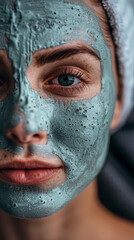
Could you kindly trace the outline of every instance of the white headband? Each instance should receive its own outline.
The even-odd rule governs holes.
[[[120,119],[120,126],[122,126],[126,120],[131,110],[134,105],[134,1],[132,0],[102,0],[102,5],[103,7],[107,13],[109,20],[109,22],[113,30],[113,34],[114,42],[116,47],[116,51],[119,63],[119,72],[122,78],[123,84],[123,108],[122,113]]]

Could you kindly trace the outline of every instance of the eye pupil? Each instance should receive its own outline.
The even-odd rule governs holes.
[[[63,74],[59,76],[58,79],[59,84],[63,86],[69,86],[73,84],[75,80],[75,77],[71,76],[72,75],[67,75]]]

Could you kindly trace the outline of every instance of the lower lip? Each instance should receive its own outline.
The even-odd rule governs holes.
[[[20,169],[21,170],[13,169],[9,169],[1,170],[0,173],[0,180],[1,180],[10,184],[16,184],[29,185],[42,183],[47,181],[51,179],[57,175],[60,168],[46,168],[44,169],[28,169],[24,170]]]

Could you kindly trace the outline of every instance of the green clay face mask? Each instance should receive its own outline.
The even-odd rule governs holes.
[[[109,129],[113,114],[116,94],[114,80],[112,72],[112,67],[110,51],[104,40],[97,16],[94,14],[93,10],[87,7],[82,1],[44,0],[18,1],[0,0],[0,50],[6,50],[13,67],[13,78],[15,82],[15,86],[10,95],[0,102],[0,149],[10,152],[17,155],[22,154],[23,150],[22,146],[15,146],[5,135],[6,129],[14,127],[22,121],[22,115],[14,110],[18,106],[20,112],[24,114],[25,118],[24,127],[28,133],[33,133],[37,131],[47,131],[48,137],[48,141],[46,145],[31,145],[30,148],[31,155],[42,156],[47,155],[48,159],[53,154],[58,156],[62,161],[65,167],[66,177],[65,181],[57,187],[43,191],[34,186],[21,186],[8,184],[0,181],[0,207],[5,211],[12,215],[23,218],[39,218],[51,215],[63,207],[80,193],[96,176],[102,167],[106,157],[108,147]],[[73,40],[78,40],[84,42],[96,51],[100,58],[102,71],[101,88],[101,92],[91,99],[87,99],[70,101],[65,104],[61,101],[57,102],[52,98],[42,98],[38,92],[31,88],[26,76],[26,68],[31,64],[32,53],[45,48],[53,47],[70,42]]]

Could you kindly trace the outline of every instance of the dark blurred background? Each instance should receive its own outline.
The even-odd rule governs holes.
[[[134,107],[126,123],[121,129],[111,136],[110,145],[110,149],[107,161],[103,169],[98,177],[98,188],[99,198],[102,204],[111,211],[116,214],[129,220],[134,221]]]

